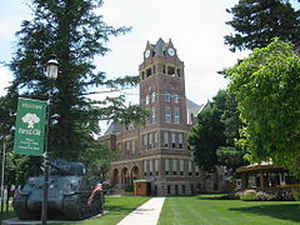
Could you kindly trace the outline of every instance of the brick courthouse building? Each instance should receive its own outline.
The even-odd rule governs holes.
[[[112,163],[109,175],[111,184],[117,187],[122,188],[133,184],[134,179],[143,179],[149,181],[151,185],[151,193],[154,195],[187,195],[203,191],[223,191],[223,177],[222,170],[218,170],[217,174],[207,174],[201,171],[193,163],[191,154],[188,150],[187,141],[187,135],[198,114],[205,105],[198,105],[187,99],[185,95],[185,81],[184,62],[179,59],[175,48],[171,40],[167,43],[160,39],[154,44],[147,43],[144,53],[144,62],[139,66],[140,84],[140,94],[139,98],[141,106],[151,111],[152,114],[144,126],[136,126],[132,124],[126,127],[114,122],[110,126],[104,135],[99,139],[107,144],[111,149],[119,153],[119,160]]]

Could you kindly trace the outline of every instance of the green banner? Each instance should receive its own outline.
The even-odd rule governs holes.
[[[14,145],[14,151],[19,154],[34,155],[39,156],[43,154],[44,150],[45,130],[47,102],[45,101],[36,100],[23,98],[18,98],[18,105],[16,119],[16,125]]]

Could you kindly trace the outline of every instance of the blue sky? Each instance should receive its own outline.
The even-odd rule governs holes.
[[[174,44],[180,59],[185,62],[186,86],[186,96],[197,103],[200,104],[205,102],[216,94],[219,89],[225,88],[228,82],[216,73],[217,71],[235,64],[238,58],[242,58],[247,53],[231,53],[226,45],[225,47],[223,36],[231,32],[230,26],[225,25],[225,21],[230,20],[230,15],[224,10],[231,7],[239,1],[235,0],[212,0],[208,1],[190,0],[186,1],[174,0],[132,0],[128,1],[122,0],[106,0],[103,7],[97,10],[97,13],[103,14],[107,23],[116,26],[133,26],[132,31],[126,35],[111,39],[110,43],[108,44],[112,51],[106,57],[96,57],[95,62],[99,70],[104,71],[110,76],[118,76],[128,74],[136,75],[138,72],[138,65],[142,63],[143,55],[147,40],[154,44],[161,36],[166,42],[171,38]],[[26,5],[31,2],[28,0],[5,0],[1,2],[0,15],[0,61],[7,61],[11,58],[14,51],[16,43],[15,32],[19,30],[22,20],[30,18],[30,11]],[[3,87],[7,86],[12,77],[10,71],[6,68],[0,66],[0,95],[4,94]],[[138,90],[134,89],[128,96],[131,101],[135,102],[138,97]],[[295,0],[293,1],[299,9],[299,3]],[[93,96],[95,98],[101,98],[105,95]]]

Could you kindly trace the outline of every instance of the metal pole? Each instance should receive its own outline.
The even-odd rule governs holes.
[[[44,183],[43,194],[42,213],[41,217],[42,223],[42,225],[47,225],[48,198],[49,174],[48,155],[48,149],[50,142],[50,132],[51,112],[51,107],[53,95],[54,85],[54,81],[53,79],[51,89],[49,95],[48,103],[47,118],[46,137],[45,146],[44,161]]]
[[[3,148],[2,163],[1,184],[1,215],[3,215],[4,203],[4,184],[5,162],[5,158],[6,152],[5,154],[6,149],[5,142],[5,135],[3,138]]]

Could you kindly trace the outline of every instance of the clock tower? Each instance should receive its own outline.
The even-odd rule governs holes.
[[[172,42],[171,38],[167,44],[161,38],[154,44],[150,44],[148,41],[144,53],[144,62],[139,66],[140,82],[140,105],[148,109],[152,112],[152,117],[147,121],[147,125],[153,125],[151,126],[159,125],[163,127],[171,127],[175,129],[186,129],[186,108],[185,85],[184,63],[179,58]]]

